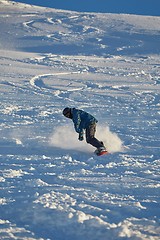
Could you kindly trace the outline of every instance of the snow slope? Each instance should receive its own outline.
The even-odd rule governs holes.
[[[0,0],[0,97],[1,102],[0,115],[0,239],[83,240],[87,239],[96,240],[138,239],[158,240],[160,236],[159,216],[160,202],[160,178],[159,174],[160,154],[159,120],[160,108],[160,17],[112,14],[81,13],[42,8],[8,1]],[[84,142],[79,142],[71,121],[62,117],[62,109],[67,106],[81,108],[93,114],[99,121],[98,125],[97,136],[104,141],[111,154],[96,158],[93,153],[94,149]]]

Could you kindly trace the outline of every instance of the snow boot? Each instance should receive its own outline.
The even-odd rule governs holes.
[[[95,151],[95,153],[98,157],[99,156],[109,153],[108,152],[105,147],[99,147],[101,148],[97,148]]]

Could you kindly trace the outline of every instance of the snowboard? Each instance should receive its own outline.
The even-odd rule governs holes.
[[[96,152],[98,151],[93,152],[98,156],[100,156],[105,155],[110,153],[106,150],[107,151]]]

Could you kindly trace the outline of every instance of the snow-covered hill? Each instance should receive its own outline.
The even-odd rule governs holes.
[[[160,17],[113,14],[82,13],[43,8],[8,1],[0,0],[0,98],[1,102],[0,117],[0,239],[83,240],[87,239],[96,240],[142,239],[151,240],[158,240],[160,236],[159,218],[160,180],[159,172],[160,158],[159,116],[160,112]],[[104,141],[111,154],[101,157],[96,157],[93,153],[94,149],[85,142],[79,142],[71,121],[62,117],[62,109],[67,106],[81,108],[91,113],[99,120],[97,132],[97,136]]]

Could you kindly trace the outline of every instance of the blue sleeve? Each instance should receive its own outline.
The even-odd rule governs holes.
[[[74,120],[73,118],[74,122],[74,126],[77,133],[79,133],[83,132],[83,128],[82,130],[80,126],[81,124],[81,116],[79,111],[77,111],[74,115]]]

